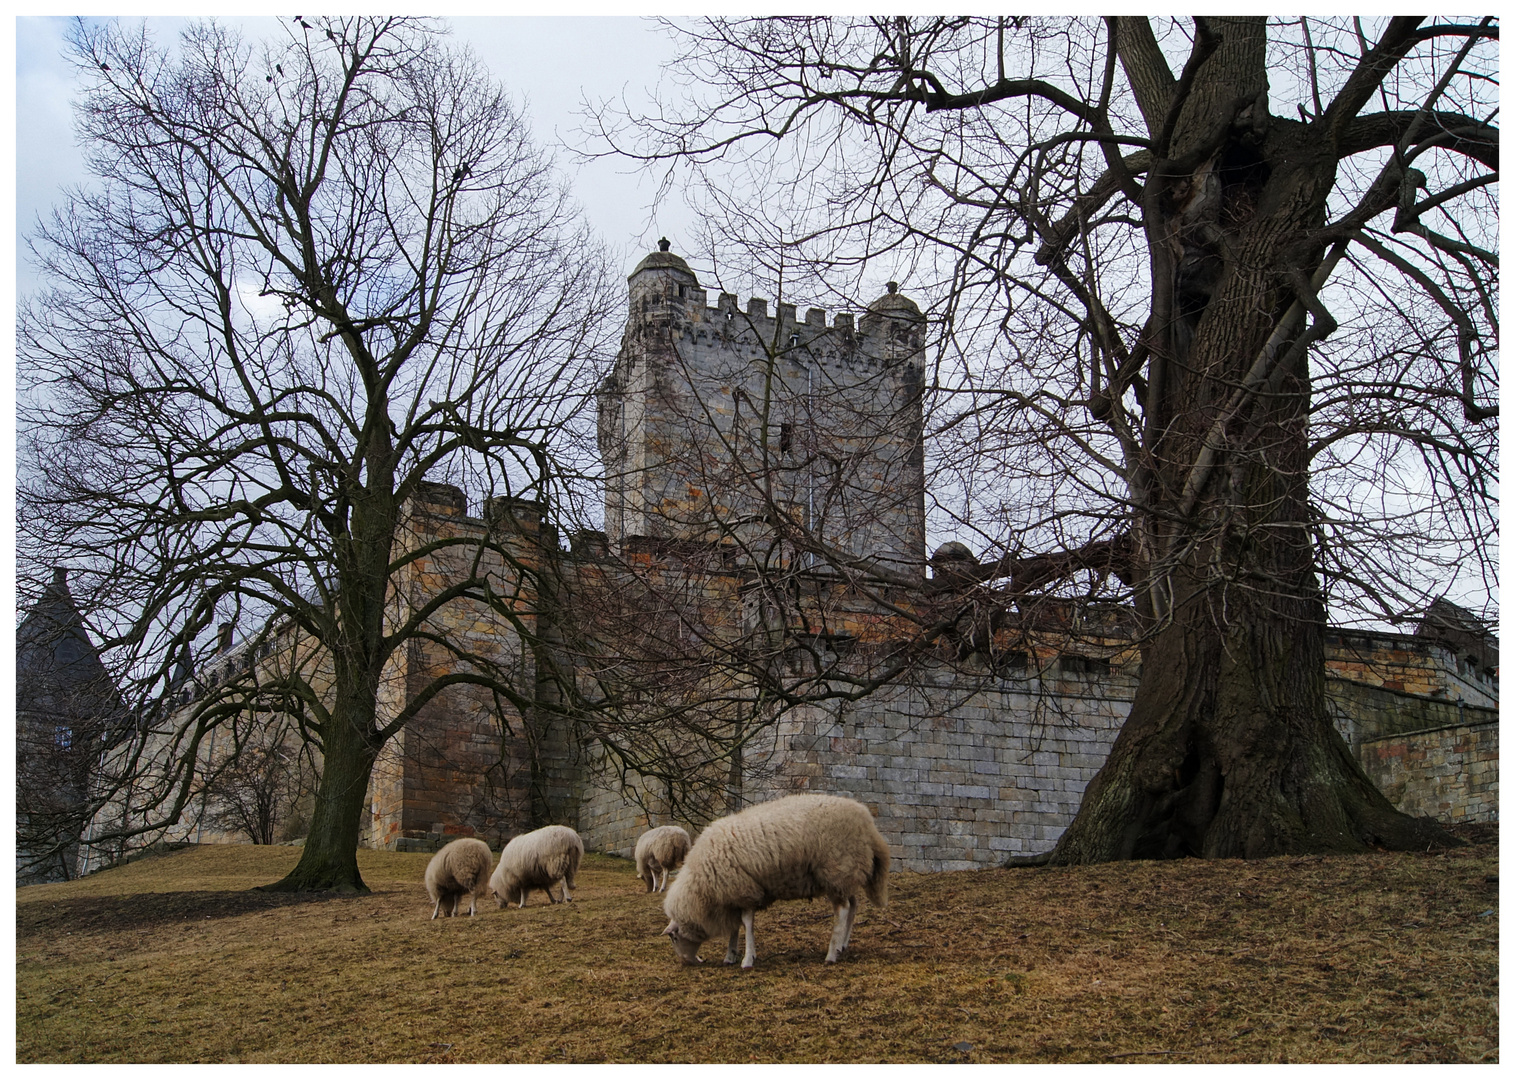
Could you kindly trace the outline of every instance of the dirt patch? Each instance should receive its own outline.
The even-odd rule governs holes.
[[[832,915],[824,903],[783,903],[757,916],[758,969],[748,974],[722,965],[714,942],[702,967],[680,968],[664,938],[660,896],[645,894],[628,860],[587,856],[574,904],[548,906],[538,893],[524,910],[481,907],[479,917],[433,920],[421,880],[428,855],[362,852],[359,860],[372,896],[328,898],[248,892],[283,875],[299,855],[291,849],[201,846],[74,882],[18,889],[17,1056],[19,1062],[166,1061],[399,1062],[906,1061],[910,1062],[1497,1061],[1497,830],[1463,827],[1469,846],[1449,852],[1210,862],[1193,861],[895,876],[887,909],[864,907],[843,963],[822,964]]]

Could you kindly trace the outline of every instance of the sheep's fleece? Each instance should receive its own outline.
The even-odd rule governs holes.
[[[487,844],[475,838],[460,838],[449,843],[440,849],[429,862],[425,874],[425,884],[429,895],[435,902],[432,919],[437,918],[447,900],[453,901],[447,915],[455,916],[463,894],[468,894],[470,899],[469,916],[475,915],[477,893],[483,890],[493,859]]]
[[[551,825],[516,837],[507,843],[489,884],[501,908],[512,902],[523,908],[529,893],[535,889],[543,889],[551,903],[558,903],[551,889],[557,882],[562,881],[563,903],[571,900],[570,890],[575,886],[576,872],[584,851],[581,839],[573,829],[560,825]]]
[[[663,908],[671,921],[665,930],[683,963],[697,963],[700,943],[712,938],[728,940],[725,963],[736,963],[737,927],[745,929],[746,947],[741,966],[751,969],[756,957],[752,915],[775,901],[823,896],[835,906],[837,914],[826,962],[835,962],[849,943],[860,892],[881,908],[887,903],[889,850],[867,807],[851,799],[827,795],[809,794],[779,798],[714,822],[704,830],[689,853],[684,868],[667,893]]]
[[[667,891],[670,872],[681,865],[689,852],[692,842],[687,831],[675,824],[652,828],[638,839],[634,853],[637,876],[645,882],[647,892]],[[661,871],[661,882],[657,877]]]

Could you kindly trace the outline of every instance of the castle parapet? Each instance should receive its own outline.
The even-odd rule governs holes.
[[[719,292],[714,306],[706,306],[707,294],[684,259],[670,251],[668,241],[662,240],[657,251],[643,258],[629,276],[631,324],[694,327],[704,325],[719,333],[777,344],[780,350],[809,349],[821,344],[839,345],[866,358],[890,361],[910,360],[923,346],[925,318],[916,303],[898,292],[898,284],[890,281],[888,293],[869,305],[859,321],[853,312],[837,312],[829,321],[826,309],[809,306],[801,322],[796,304],[780,301],[771,315],[767,298],[750,297],[742,309],[735,293]]]

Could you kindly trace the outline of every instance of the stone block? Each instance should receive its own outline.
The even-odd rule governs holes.
[[[964,784],[954,784],[952,791],[954,797],[966,799],[989,799],[993,797],[989,786]]]

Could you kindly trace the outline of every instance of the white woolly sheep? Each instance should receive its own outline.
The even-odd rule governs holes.
[[[682,871],[667,893],[663,908],[671,920],[665,931],[683,963],[699,963],[698,949],[706,939],[727,937],[726,964],[736,963],[737,927],[745,929],[744,970],[755,965],[754,913],[779,900],[826,896],[837,912],[826,963],[834,963],[849,944],[860,892],[881,908],[887,904],[890,853],[867,808],[854,800],[834,796],[807,794],[786,797],[752,807],[708,825],[693,846]]]
[[[571,901],[570,889],[575,886],[575,874],[584,851],[581,839],[573,829],[559,825],[551,825],[514,838],[504,847],[489,885],[501,908],[512,902],[523,908],[529,891],[540,889],[546,892],[550,903],[557,903],[551,888],[561,880],[563,885],[563,902]]]
[[[670,872],[682,864],[690,849],[692,842],[687,831],[677,825],[667,825],[650,829],[639,838],[635,847],[635,859],[637,876],[645,882],[647,892],[666,891]],[[661,882],[657,879],[660,871],[662,875]]]
[[[425,884],[429,895],[435,902],[432,920],[436,918],[449,898],[452,903],[447,915],[456,916],[463,895],[468,893],[470,900],[469,916],[475,915],[477,894],[483,890],[492,862],[492,854],[487,844],[475,838],[460,838],[447,844],[438,851],[429,862],[425,874]]]

